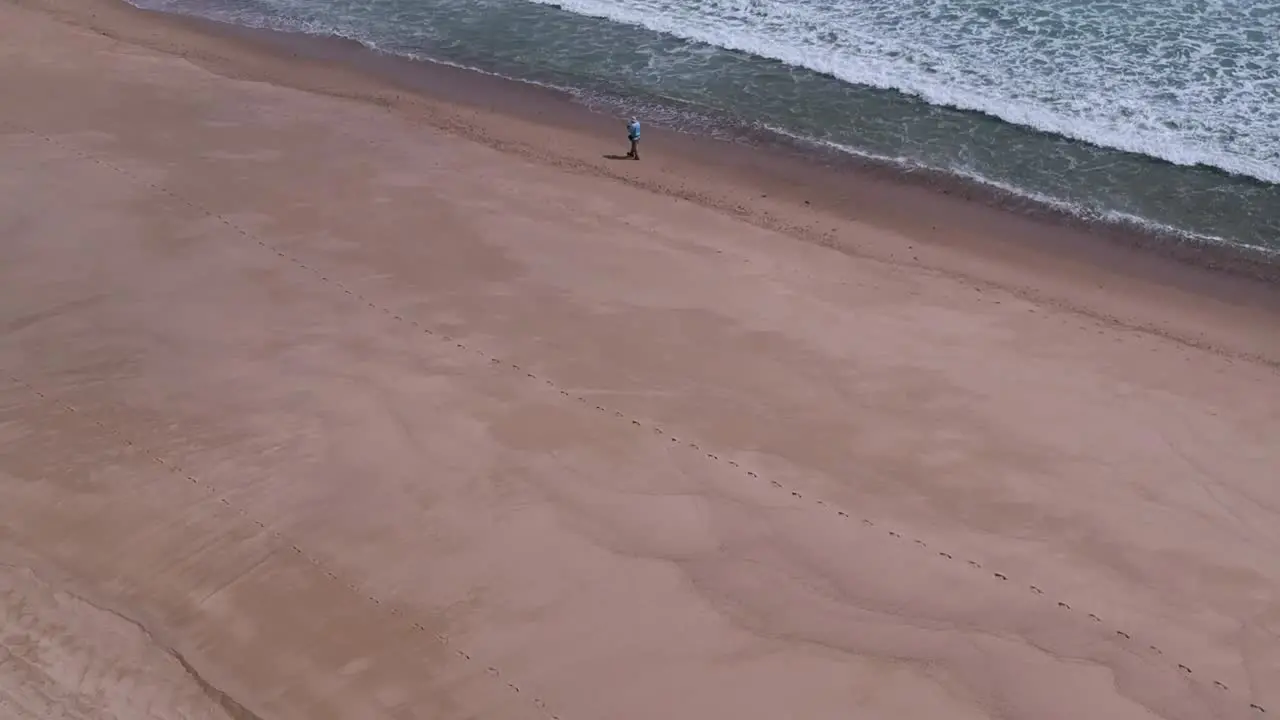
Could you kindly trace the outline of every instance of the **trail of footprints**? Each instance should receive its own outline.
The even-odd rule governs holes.
[[[25,132],[66,150],[83,159],[114,171],[169,197],[220,222],[235,232],[313,275],[320,281],[334,286],[394,320],[401,322],[460,350],[469,351],[487,360],[490,367],[509,369],[556,390],[560,395],[594,407],[596,411],[629,421],[630,426],[648,430],[654,437],[665,436],[671,445],[682,445],[704,454],[709,461],[721,463],[740,470],[747,478],[760,479],[759,473],[744,468],[737,462],[703,450],[698,443],[670,435],[660,426],[589,401],[586,397],[562,388],[550,379],[542,378],[514,363],[493,356],[479,348],[472,348],[450,336],[438,333],[368,298],[289,253],[268,243],[220,214],[130,172],[58,141],[25,128],[20,129]],[[325,572],[327,576],[377,605],[383,605],[379,599],[352,584],[341,581],[335,574],[294,544],[291,549]],[[834,511],[838,517],[853,520],[850,514],[820,499],[811,498],[815,506]],[[805,496],[801,492],[787,488],[777,481],[769,480],[771,487],[788,491],[792,498],[803,501]],[[548,717],[558,720],[541,699],[533,698],[533,704]],[[153,459],[181,476],[184,471],[154,454]],[[11,377],[13,381],[44,399],[44,394],[19,378]],[[989,576],[998,581],[1015,584],[1006,574],[992,571]],[[956,556],[944,551],[934,551],[934,557],[953,562]],[[1189,676],[1195,674],[1187,664],[1176,663],[1177,671]],[[886,536],[896,540],[906,540],[900,532],[885,528]],[[1046,591],[1033,584],[1027,584],[1027,591],[1043,597]],[[1133,635],[1120,629],[1114,629],[1115,636],[1131,642]],[[878,526],[872,519],[860,518],[859,524],[870,529]],[[986,573],[979,561],[965,560],[967,566]],[[500,679],[502,674],[495,666],[487,666],[486,673]],[[1057,608],[1067,612],[1075,612],[1067,602],[1056,601]],[[1147,644],[1147,650],[1160,657],[1164,654],[1155,644]],[[436,641],[446,646],[451,643],[447,635],[434,635]],[[119,435],[116,430],[95,419],[96,424],[108,432]],[[463,660],[470,661],[471,656],[459,648],[454,653]],[[1223,691],[1229,691],[1229,686],[1214,679],[1211,684]],[[1265,714],[1268,710],[1256,703],[1250,703],[1250,709]],[[1103,623],[1102,619],[1094,613],[1086,613],[1093,623]],[[912,540],[914,545],[927,549],[929,544],[917,538]],[[425,627],[416,622],[411,624],[415,631],[425,632]],[[513,683],[505,682],[509,689],[519,694],[520,688]],[[198,485],[203,483],[191,475],[186,475],[187,480]],[[272,528],[272,536],[283,541],[283,536]],[[125,445],[133,445],[132,441],[120,436]],[[236,508],[240,515],[251,517],[241,508]],[[75,408],[63,403],[65,409],[75,413]],[[217,489],[204,484],[212,495]],[[255,519],[257,526],[267,529],[266,525]],[[391,609],[392,614],[399,614],[399,610]]]

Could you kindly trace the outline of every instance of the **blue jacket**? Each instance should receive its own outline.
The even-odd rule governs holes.
[[[640,137],[640,125],[638,121],[635,121],[628,124],[628,136],[630,140],[638,140]]]

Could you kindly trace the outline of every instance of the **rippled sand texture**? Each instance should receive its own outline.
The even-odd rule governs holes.
[[[506,153],[414,124],[382,106],[220,77],[184,60],[71,27],[48,15],[0,3],[0,713],[13,718],[723,718],[1246,719],[1280,711],[1280,443],[1280,384],[1273,358],[1193,345],[958,279],[943,263],[924,267],[836,253],[663,194],[677,182],[646,156],[654,193]],[[1164,303],[1167,321],[1193,337],[1211,323],[1217,338],[1276,337],[1274,321]],[[917,241],[847,222],[834,228],[866,244]],[[187,36],[160,23],[147,30],[179,52]],[[591,138],[558,147],[598,158]],[[726,188],[747,203],[758,188]],[[1088,284],[1080,294],[1122,293]]]

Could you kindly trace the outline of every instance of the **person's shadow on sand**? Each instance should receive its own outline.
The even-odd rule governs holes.
[[[632,158],[627,155],[610,154],[606,154],[602,156],[604,159],[613,160],[631,160]]]

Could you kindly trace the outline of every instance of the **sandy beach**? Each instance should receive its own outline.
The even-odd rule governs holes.
[[[1191,264],[939,189],[655,131],[646,135],[644,162],[619,162],[621,125],[536,94],[440,67],[416,78],[335,46],[232,32],[95,0],[0,0],[0,717],[290,719],[352,718],[1070,720],[1265,718],[1280,712],[1280,297],[1273,285]]]

